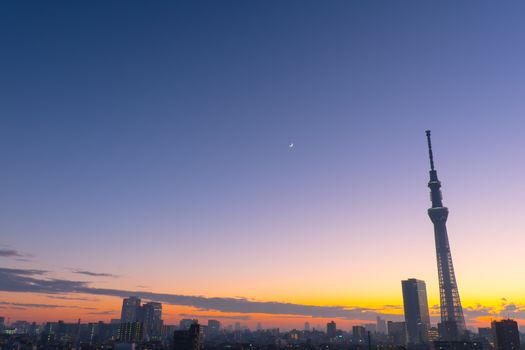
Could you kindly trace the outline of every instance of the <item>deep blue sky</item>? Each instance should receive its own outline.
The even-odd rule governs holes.
[[[444,182],[445,199],[457,221],[450,224],[463,233],[454,239],[457,250],[484,239],[478,233],[485,228],[500,228],[523,197],[523,137],[525,97],[525,6],[524,2],[449,1],[300,1],[3,1],[0,5],[0,217],[1,243],[34,255],[40,265],[61,268],[69,266],[106,270],[139,280],[161,265],[182,266],[194,260],[194,270],[176,273],[185,288],[192,283],[191,271],[219,281],[225,277],[209,265],[228,266],[231,279],[249,280],[254,273],[271,275],[276,267],[318,266],[320,271],[333,265],[355,266],[365,254],[361,248],[365,241],[386,261],[396,260],[408,240],[427,245],[419,254],[429,259],[421,268],[435,278],[431,229],[425,210],[428,205],[425,129],[433,129],[438,171]],[[384,272],[385,261],[366,262],[377,277]],[[215,285],[201,285],[197,292],[213,294]],[[260,261],[251,272],[239,261]],[[390,276],[396,281],[410,273],[403,271]],[[263,261],[269,251],[276,252],[271,262]],[[144,257],[142,261],[129,261],[129,256]],[[494,221],[478,223],[479,216]]]

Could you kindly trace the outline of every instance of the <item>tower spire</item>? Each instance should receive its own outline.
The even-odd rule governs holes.
[[[431,137],[431,132],[430,130],[426,130],[426,134],[428,147],[429,156],[431,171],[435,170],[434,165],[433,154],[432,150]]]

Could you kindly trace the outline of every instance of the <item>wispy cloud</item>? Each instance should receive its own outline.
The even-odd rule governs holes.
[[[118,278],[119,276],[114,274],[101,272],[94,272],[86,270],[78,269],[71,269],[72,272],[78,274],[84,275],[92,277],[103,277]]]
[[[248,321],[252,319],[253,318],[249,315],[208,315],[198,314],[198,315],[183,313],[176,314],[183,318],[189,318],[193,319],[193,318],[214,319],[220,319],[237,320]]]
[[[0,257],[23,257],[24,255],[17,251],[13,249],[0,249]]]
[[[88,307],[83,307],[75,305],[61,305],[53,304],[31,303],[26,303],[12,302],[0,301],[0,305],[3,305],[12,308],[45,308],[49,309],[64,308],[77,309],[92,310],[96,310],[96,308]]]
[[[58,295],[47,295],[46,297],[51,299],[62,300],[67,300],[82,301],[86,301],[95,302],[99,300],[100,299],[95,298],[83,297],[74,297]]]
[[[0,244],[0,258],[11,258],[17,261],[29,261],[31,260],[29,259],[33,257],[31,254],[24,253],[5,244],[1,243]]]
[[[88,312],[88,314],[95,315],[112,315],[116,314],[116,311],[112,310],[108,310],[106,311],[100,311]]]

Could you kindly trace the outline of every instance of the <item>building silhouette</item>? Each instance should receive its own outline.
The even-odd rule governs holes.
[[[376,329],[377,329],[377,333],[384,334],[388,333],[387,332],[387,325],[385,320],[380,318],[378,315],[376,319],[377,326]]]
[[[144,324],[144,330],[146,335],[148,339],[153,340],[159,340],[163,323],[162,320],[162,304],[157,302],[147,302],[142,307],[142,320]]]
[[[128,298],[124,298],[121,313],[121,322],[123,323],[130,322],[134,322],[142,320],[141,309],[141,299],[135,296],[131,296]]]
[[[357,344],[361,344],[365,342],[367,336],[367,332],[364,326],[353,326],[352,329],[352,341]]]
[[[486,339],[490,342],[494,341],[493,340],[493,336],[492,329],[491,327],[479,327],[478,330],[478,336]]]
[[[484,350],[483,346],[481,342],[465,341],[435,341],[433,344],[433,349],[436,350]]]
[[[181,319],[179,322],[179,330],[189,330],[191,326],[191,325],[199,323],[197,319]]]
[[[200,327],[198,323],[192,323],[188,330],[179,330],[174,332],[173,337],[173,350],[200,350]]]
[[[439,334],[442,340],[457,340],[462,337],[466,329],[464,317],[454,271],[446,224],[448,216],[448,208],[444,207],[442,201],[441,184],[438,178],[437,172],[434,167],[433,153],[431,145],[430,130],[426,130],[430,164],[430,180],[428,184],[430,191],[432,206],[427,212],[434,226],[435,240],[438,269],[440,296],[441,322],[442,326],[437,328],[444,332]]]
[[[327,337],[332,338],[336,337],[337,333],[337,327],[335,322],[334,321],[330,321],[332,322],[327,323],[326,328]]]
[[[143,322],[124,322],[120,324],[118,330],[117,339],[119,342],[128,343],[138,343],[142,342],[143,338]]]
[[[368,332],[373,333],[371,334],[377,333],[377,324],[375,323],[366,323],[362,325],[367,333]]]
[[[402,280],[402,287],[404,310],[405,319],[408,339],[408,343],[415,344],[427,343],[429,338],[428,336],[428,332],[430,328],[430,318],[427,298],[426,285],[424,281],[415,279]]]
[[[387,324],[388,330],[388,334],[391,342],[395,345],[401,346],[405,346],[407,342],[406,326],[405,322],[400,322],[388,321]]]
[[[437,327],[431,327],[428,331],[428,338],[429,342],[439,341],[439,331]]]
[[[210,335],[218,335],[221,329],[221,322],[217,320],[211,319],[209,319],[207,325],[207,333]]]
[[[517,322],[510,319],[505,319],[507,320],[495,321],[492,322],[492,328],[494,344],[495,350],[520,350],[520,336]]]

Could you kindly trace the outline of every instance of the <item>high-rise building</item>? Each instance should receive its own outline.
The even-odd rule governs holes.
[[[141,321],[142,317],[141,312],[142,312],[141,305],[141,299],[132,295],[131,297],[123,299],[123,302],[121,314],[121,322],[124,323],[132,322]]]
[[[149,339],[159,340],[163,323],[162,322],[162,304],[157,302],[147,302],[142,307],[142,319],[144,323],[144,330],[147,337]]]
[[[405,322],[400,322],[388,321],[387,324],[388,330],[388,334],[393,344],[401,346],[405,346],[407,342],[406,326]]]
[[[384,334],[388,333],[387,332],[387,328],[386,321],[382,319],[378,316],[377,317],[377,323],[376,321],[377,327],[377,333]]]
[[[326,328],[327,337],[332,338],[336,337],[337,333],[337,327],[335,322],[334,321],[330,321],[332,322],[327,323]]]
[[[414,279],[402,280],[402,288],[405,320],[408,338],[408,342],[414,344],[419,344],[428,342],[428,331],[430,328],[430,320],[425,281]]]
[[[507,320],[495,321],[492,322],[492,328],[494,343],[495,350],[520,350],[520,338],[517,321],[509,319],[505,319]]]
[[[466,329],[464,317],[454,270],[446,225],[448,214],[448,208],[444,207],[442,202],[441,183],[438,179],[437,172],[434,167],[433,153],[431,145],[430,130],[426,131],[430,163],[430,180],[428,184],[430,191],[432,206],[427,212],[434,226],[440,295],[441,323],[446,323],[440,328],[447,331],[447,334],[440,335],[443,340],[457,340],[450,337],[462,337]]]
[[[200,350],[200,327],[198,323],[192,323],[188,330],[179,330],[174,332],[173,337],[173,350]]]

